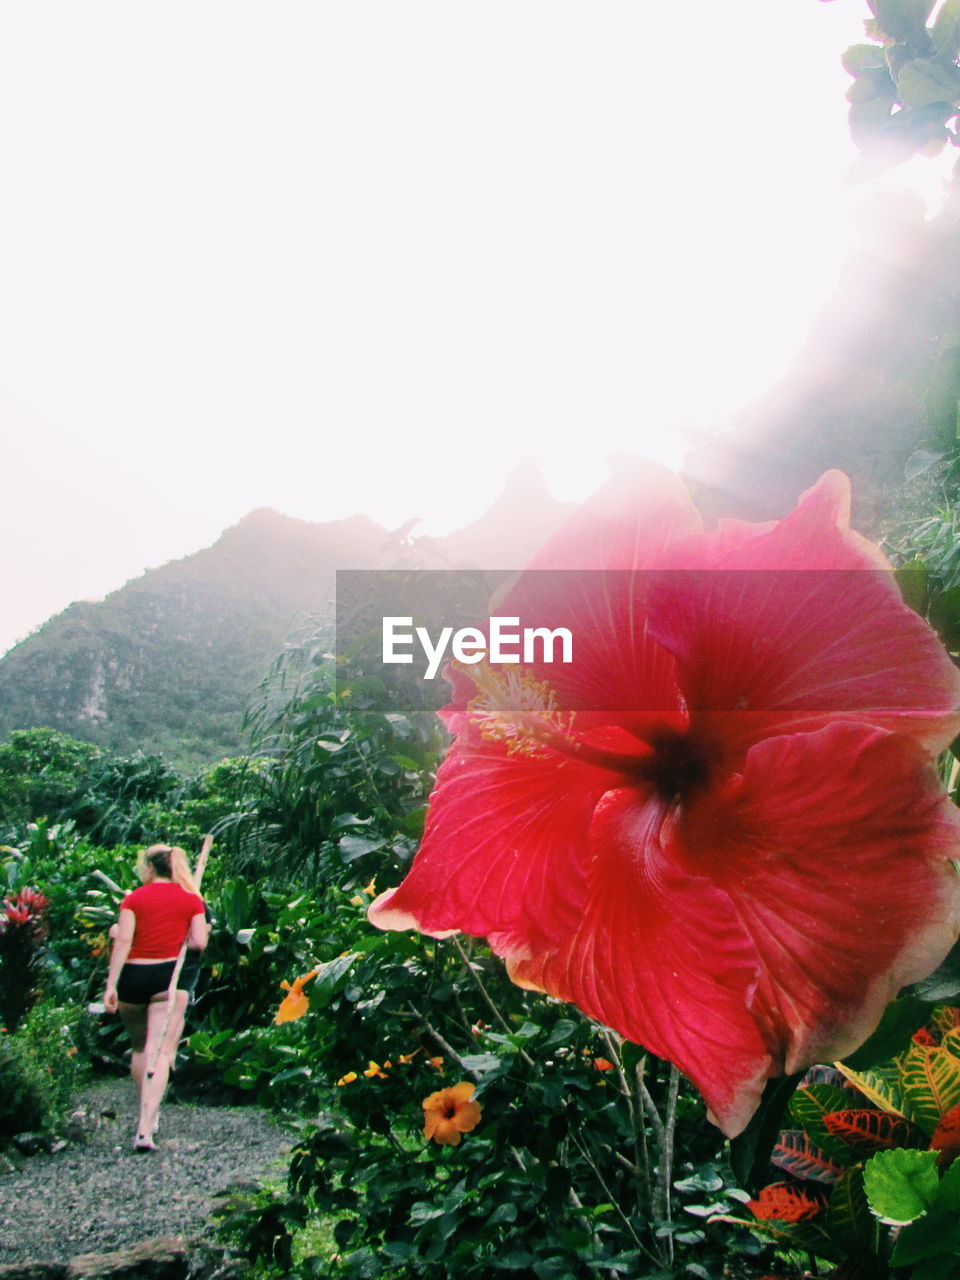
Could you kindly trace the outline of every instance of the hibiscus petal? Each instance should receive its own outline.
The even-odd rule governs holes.
[[[545,747],[511,751],[503,742],[455,743],[437,776],[422,845],[402,886],[377,899],[368,912],[372,923],[386,929],[416,928],[429,933],[451,930],[498,938],[500,954],[528,954],[565,936],[574,927],[582,910],[586,891],[584,859],[593,807],[613,781],[609,772],[578,762]]]
[[[789,1072],[851,1052],[873,1029],[887,1003],[903,985],[925,978],[947,954],[960,929],[960,880],[951,860],[960,854],[960,816],[948,801],[933,770],[910,740],[854,725],[837,724],[819,732],[768,740],[750,750],[743,776],[691,808],[679,831],[690,872],[708,872],[727,891],[743,928],[753,942],[761,974],[750,1006],[778,1064]]]
[[[669,851],[672,838],[666,807],[627,787],[604,796],[591,831],[590,893],[577,929],[553,952],[510,964],[511,978],[572,1002],[593,1017],[677,1065],[702,1092],[720,1126],[731,1136],[740,1130],[754,1110],[765,1080],[773,1071],[769,1055],[747,1006],[759,976],[754,948],[739,923],[728,894],[705,876],[688,874]]]
[[[910,734],[932,754],[947,746],[960,730],[960,675],[931,629],[903,603],[892,574],[877,551],[845,527],[849,484],[840,473],[829,473],[801,501],[793,515],[774,526],[727,525],[721,532],[679,542],[664,560],[679,567],[665,571],[649,594],[649,633],[678,659],[678,677],[698,732],[732,754],[769,735],[816,728],[842,717]]]
[[[621,465],[617,475],[598,490],[535,555],[525,570],[503,589],[490,609],[500,617],[519,617],[523,626],[570,629],[574,638],[573,663],[545,662],[541,656],[523,666],[535,679],[549,681],[563,710],[676,711],[679,704],[672,656],[650,640],[646,633],[644,599],[650,571],[671,542],[698,532],[702,522],[683,484],[675,474],[652,463],[631,461]],[[474,693],[466,674],[453,667],[444,673],[454,686],[453,701],[441,714],[452,733],[465,730],[465,707]]]
[[[527,570],[641,570],[654,567],[668,546],[677,540],[700,531],[702,522],[683,483],[676,474],[651,462],[629,459],[621,462],[615,476],[592,495],[542,547],[527,565]]]

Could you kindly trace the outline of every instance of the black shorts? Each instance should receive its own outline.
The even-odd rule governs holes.
[[[117,984],[118,999],[124,1003],[138,1005],[147,1004],[152,997],[168,990],[175,966],[175,960],[154,963],[138,964],[125,964],[121,970]],[[199,956],[189,950],[177,982],[177,989],[193,993],[199,974]]]

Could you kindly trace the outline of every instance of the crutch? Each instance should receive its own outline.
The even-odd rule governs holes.
[[[167,1008],[160,1035],[152,1055],[152,1059],[147,1065],[146,1078],[152,1078],[156,1070],[173,1014],[175,997],[178,980],[186,957],[187,943],[186,937],[178,955],[167,992]],[[194,879],[197,889],[200,889],[208,855],[213,843],[213,834],[207,834],[204,838],[194,875]]]

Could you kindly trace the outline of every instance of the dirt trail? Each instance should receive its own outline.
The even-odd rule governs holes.
[[[156,1236],[198,1234],[214,1201],[230,1188],[261,1182],[291,1144],[290,1136],[256,1107],[237,1108],[166,1104],[162,1110],[157,1152],[138,1154],[133,1151],[134,1093],[130,1080],[113,1080],[89,1087],[76,1100],[89,1117],[85,1139],[56,1154],[40,1154],[24,1159],[20,1170],[0,1175],[0,1263],[66,1261],[82,1253],[110,1250]]]

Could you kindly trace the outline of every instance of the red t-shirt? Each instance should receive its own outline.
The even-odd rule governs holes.
[[[136,919],[134,937],[128,959],[161,960],[176,957],[186,937],[192,916],[204,914],[204,903],[199,895],[189,893],[176,883],[163,881],[151,881],[128,894],[121,903],[121,909],[132,910]]]

